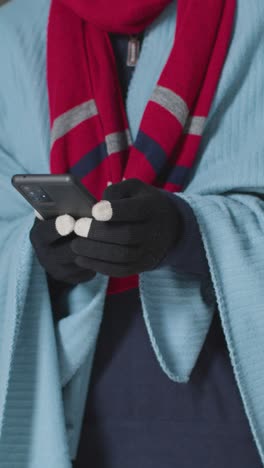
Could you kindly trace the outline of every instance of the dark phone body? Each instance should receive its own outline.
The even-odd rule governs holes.
[[[71,215],[76,218],[85,217],[91,217],[91,211],[92,207],[97,201],[80,182],[77,178],[69,174],[57,175],[40,175],[23,174],[12,176],[12,184],[30,204],[44,219],[48,219],[56,217],[60,215],[67,214]]]

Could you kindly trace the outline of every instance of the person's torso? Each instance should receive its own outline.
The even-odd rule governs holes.
[[[192,468],[195,459],[197,467],[205,467],[216,468],[224,466],[236,467],[259,466],[259,461],[241,399],[235,380],[218,311],[216,310],[209,332],[190,380],[187,384],[180,384],[172,381],[163,373],[157,361],[148,336],[143,317],[142,307],[138,288],[107,297],[103,319],[98,340],[84,418],[76,468],[84,468],[88,462],[97,468],[142,467],[147,468],[174,467],[176,459],[180,467]],[[127,66],[127,57],[130,37],[116,35],[112,35],[112,43],[116,58],[122,92],[124,100],[135,68]]]

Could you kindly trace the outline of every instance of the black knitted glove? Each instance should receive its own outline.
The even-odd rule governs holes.
[[[79,266],[113,277],[123,277],[154,269],[161,261],[180,236],[180,215],[171,198],[160,190],[135,179],[129,180],[110,186],[105,190],[102,201],[94,205],[92,213],[94,219],[82,218],[75,223],[75,234],[82,236],[72,241],[72,250],[77,256],[75,263]]]
[[[74,225],[74,220],[70,216],[66,215],[54,219],[41,221],[36,218],[33,226],[30,232],[30,239],[40,263],[48,274],[57,281],[73,285],[90,280],[94,277],[96,273],[86,268],[84,269],[75,262],[76,257],[71,248],[71,242],[76,236],[73,231]]]

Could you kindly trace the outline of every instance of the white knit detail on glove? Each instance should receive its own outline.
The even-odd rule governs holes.
[[[92,211],[92,216],[98,221],[110,221],[113,215],[113,212],[111,203],[107,200],[102,200],[94,205],[93,204]]]
[[[59,216],[58,216],[55,221],[55,227],[58,233],[62,236],[66,236],[70,234],[74,231],[75,223],[75,219],[71,216],[67,214]]]
[[[76,221],[74,229],[75,234],[81,237],[87,238],[88,237],[91,226],[91,224],[93,220],[94,219],[90,218],[84,217],[86,218],[81,218]]]

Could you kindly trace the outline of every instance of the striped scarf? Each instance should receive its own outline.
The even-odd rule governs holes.
[[[231,35],[236,4],[236,0],[177,0],[177,25],[172,50],[144,112],[136,139],[132,143],[114,55],[108,32],[136,34],[144,30],[162,11],[172,1],[168,0],[100,0],[52,0],[48,26],[47,69],[51,130],[51,145],[50,164],[52,173],[71,173],[79,177],[85,186],[98,200],[109,183],[118,183],[124,179],[135,178],[172,192],[181,191],[193,166],[205,124],[216,89],[227,52]]]

